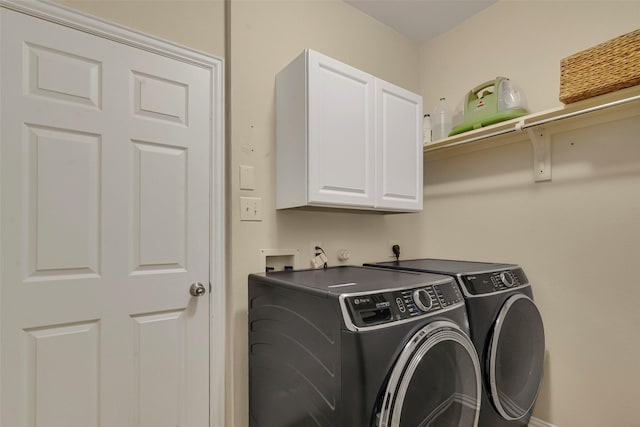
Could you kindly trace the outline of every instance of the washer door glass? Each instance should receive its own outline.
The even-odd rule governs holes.
[[[533,301],[525,295],[518,294],[507,299],[500,311],[495,325],[489,350],[488,365],[489,380],[492,402],[502,417],[508,420],[520,419],[527,414],[535,402],[543,372],[543,368],[545,345],[544,330],[541,316]]]
[[[426,326],[415,334],[403,350],[391,373],[383,399],[378,420],[378,427],[472,427],[477,426],[480,404],[481,380],[479,361],[472,343],[465,333],[454,323],[447,321],[437,321]]]

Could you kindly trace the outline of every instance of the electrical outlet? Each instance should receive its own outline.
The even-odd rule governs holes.
[[[318,255],[311,260],[311,264],[313,268],[318,268],[322,266],[327,264],[328,259],[323,252]]]
[[[311,241],[310,244],[310,249],[309,256],[310,254],[310,259],[313,259],[317,254],[321,252],[321,251],[314,249],[317,247],[322,247],[322,243],[319,241]]]
[[[396,259],[396,255],[393,252],[392,247],[395,245],[401,246],[400,241],[398,240],[389,240],[388,243],[388,250],[387,248],[390,258]]]

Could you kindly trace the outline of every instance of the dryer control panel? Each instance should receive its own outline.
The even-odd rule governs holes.
[[[517,288],[521,286],[528,285],[528,280],[524,272],[520,267],[512,269],[474,274],[461,275],[462,282],[471,295],[475,295],[491,293],[503,291]]]
[[[409,320],[426,316],[432,315],[451,306],[464,304],[461,293],[457,285],[452,280],[440,283],[428,284],[413,288],[397,289],[375,293],[354,295],[344,295],[343,300],[348,312],[348,317],[356,328],[364,328],[399,321]]]

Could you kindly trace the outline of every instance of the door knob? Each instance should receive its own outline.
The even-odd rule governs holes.
[[[206,289],[205,285],[199,282],[196,282],[191,285],[190,289],[190,293],[192,296],[199,297],[205,294],[206,293]]]

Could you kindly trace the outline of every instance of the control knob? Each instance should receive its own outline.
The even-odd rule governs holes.
[[[512,275],[508,272],[503,272],[500,274],[500,278],[503,284],[507,287],[512,287],[516,284],[515,280]]]
[[[413,295],[414,303],[421,311],[426,312],[432,307],[432,301],[427,289],[422,289],[414,290]]]

